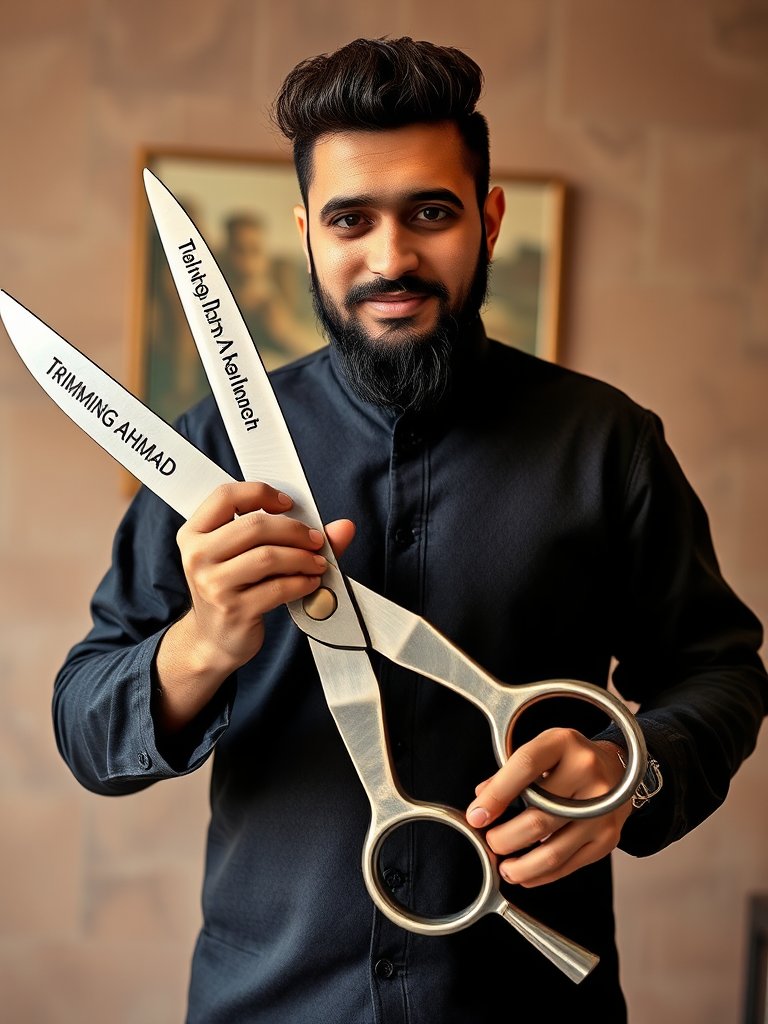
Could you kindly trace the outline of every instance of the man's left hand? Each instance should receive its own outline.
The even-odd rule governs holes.
[[[479,829],[491,825],[528,784],[538,782],[552,794],[581,800],[604,794],[615,787],[623,776],[623,769],[618,756],[619,746],[607,741],[591,741],[575,730],[553,727],[514,751],[505,765],[494,775],[476,788],[476,798],[467,810],[467,821]],[[528,887],[549,883],[605,856],[618,845],[622,827],[632,809],[631,799],[614,811],[596,818],[576,820],[553,815],[530,806],[511,820],[487,830],[486,842],[500,857],[499,872],[506,881]],[[508,856],[527,849],[526,854]]]

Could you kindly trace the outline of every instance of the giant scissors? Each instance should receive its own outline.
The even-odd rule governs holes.
[[[576,983],[582,980],[599,962],[595,955],[514,907],[501,895],[496,855],[458,809],[411,799],[400,786],[390,760],[380,691],[368,653],[371,648],[395,663],[450,688],[480,708],[489,723],[495,756],[501,766],[512,753],[512,729],[524,709],[547,698],[568,696],[586,701],[605,711],[620,728],[627,748],[627,765],[620,783],[606,795],[580,801],[556,796],[533,783],[524,792],[525,801],[548,812],[573,819],[597,816],[614,810],[631,797],[646,769],[645,739],[631,713],[607,691],[585,682],[560,679],[509,686],[496,680],[422,618],[343,575],[326,538],[322,551],[329,563],[317,591],[287,606],[293,621],[307,636],[329,707],[371,805],[371,821],[364,844],[362,866],[365,883],[375,906],[398,926],[426,935],[447,934],[467,927],[487,913],[498,913]],[[245,481],[263,480],[291,496],[294,505],[288,515],[324,533],[322,519],[265,370],[230,289],[199,231],[166,187],[149,170],[144,172],[147,194],[180,299]],[[134,475],[184,517],[189,518],[216,487],[233,479],[117,382],[5,292],[0,292],[0,313],[13,344],[36,379],[65,412]],[[438,822],[458,830],[476,850],[484,873],[477,898],[460,912],[430,918],[419,914],[396,900],[380,873],[379,858],[385,838],[400,826],[416,821]]]

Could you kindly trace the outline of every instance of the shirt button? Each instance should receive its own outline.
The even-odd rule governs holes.
[[[398,869],[389,869],[384,872],[384,878],[387,884],[393,891],[402,886],[405,881],[405,877]]]
[[[416,538],[414,531],[409,528],[404,528],[402,527],[397,529],[394,535],[395,542],[398,548],[405,550],[415,542]]]
[[[421,443],[422,439],[419,433],[415,431],[410,431],[403,434],[399,440],[399,449],[404,454],[414,453]]]
[[[143,769],[149,769],[151,765],[151,759],[145,751],[139,751],[137,758],[139,766]]]
[[[390,979],[394,974],[395,970],[394,966],[390,960],[382,958],[375,963],[374,972],[379,978]]]

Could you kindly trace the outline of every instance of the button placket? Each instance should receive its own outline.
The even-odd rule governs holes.
[[[395,425],[391,449],[384,596],[416,611],[420,611],[423,565],[424,530],[427,487],[427,468],[423,434],[408,417],[401,417]],[[408,957],[412,935],[392,923],[377,911],[370,970],[383,1020],[390,1024],[407,1022]],[[414,737],[413,733],[418,681],[402,686],[402,670],[384,661],[380,673],[380,685],[399,778],[406,791],[412,787]],[[411,827],[403,827],[386,840],[384,881],[394,896],[411,905],[411,892],[413,835]]]

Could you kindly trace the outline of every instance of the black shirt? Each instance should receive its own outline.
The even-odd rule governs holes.
[[[662,793],[625,825],[621,846],[637,856],[652,853],[685,834],[721,804],[734,771],[753,748],[767,701],[758,622],[725,584],[716,565],[705,513],[666,445],[659,420],[604,384],[483,339],[446,400],[430,415],[394,414],[359,402],[344,386],[328,349],[274,373],[272,379],[324,519],[352,518],[358,535],[341,563],[350,576],[425,617],[494,675],[511,684],[560,676],[605,684],[612,655],[618,660],[615,683],[626,698],[642,703],[639,721],[666,780]],[[577,988],[495,915],[452,937],[424,937],[400,930],[375,911],[363,885],[359,858],[369,818],[367,801],[326,706],[306,641],[282,607],[269,615],[264,649],[227,683],[174,751],[157,747],[151,710],[153,656],[163,630],[189,607],[175,536],[181,519],[158,499],[142,489],[117,532],[112,566],[93,599],[94,630],[71,653],[57,680],[54,707],[59,747],[80,782],[98,792],[117,795],[196,769],[216,747],[204,896],[204,927],[196,948],[190,993],[189,1024],[481,1024],[498,1020],[497,1002],[506,1002],[508,1022],[625,1020],[615,951],[609,857],[541,889],[503,888],[510,901],[603,957],[600,966]],[[486,722],[467,701],[431,681],[377,660],[396,770],[405,790],[416,798],[467,807],[476,784],[495,771]],[[427,914],[459,908],[475,896],[478,873],[474,853],[445,828],[401,828],[386,844],[381,863],[397,897]],[[180,430],[233,476],[240,476],[217,410],[209,399],[180,419]],[[545,704],[533,709],[518,738],[545,725],[569,721],[591,734],[614,735],[597,712]]]

